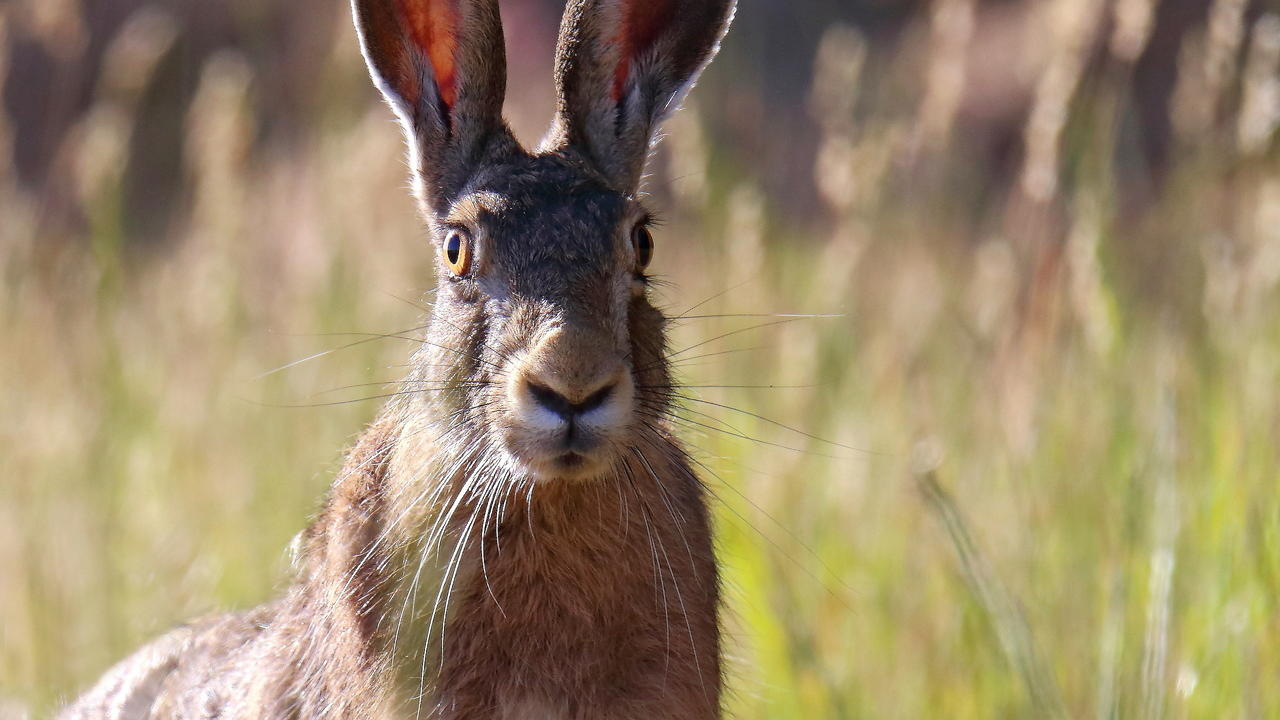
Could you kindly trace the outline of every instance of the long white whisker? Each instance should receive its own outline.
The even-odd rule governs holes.
[[[691,571],[696,567],[692,552],[683,529],[684,523],[673,507],[667,492],[657,474],[641,450],[637,447],[633,450],[648,472],[670,514],[673,523],[687,552]],[[677,574],[672,566],[671,561],[659,538],[659,545],[663,550],[663,554],[672,577],[672,581],[685,623],[696,670],[704,698],[709,699],[689,616],[677,578]]]

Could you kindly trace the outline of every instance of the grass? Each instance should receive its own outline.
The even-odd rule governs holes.
[[[729,594],[730,714],[737,718],[1262,717],[1280,716],[1280,402],[1280,177],[1273,143],[1239,144],[1233,119],[1179,135],[1162,192],[1131,206],[1113,158],[1126,155],[1123,63],[1070,92],[1051,147],[1056,186],[1045,194],[972,176],[973,157],[947,142],[920,151],[912,135],[918,119],[885,96],[842,98],[843,87],[815,90],[815,103],[860,114],[824,124],[819,175],[831,218],[812,227],[792,225],[772,211],[757,182],[725,163],[712,138],[690,158],[688,137],[705,135],[695,108],[671,129],[682,154],[660,168],[699,173],[696,189],[672,183],[655,266],[673,282],[661,298],[675,312],[705,301],[696,314],[819,313],[821,318],[710,317],[678,325],[677,349],[760,324],[689,351],[682,371],[691,391],[689,440],[707,464]],[[0,401],[0,717],[42,716],[135,646],[189,616],[262,602],[286,581],[285,547],[316,509],[345,446],[377,410],[376,389],[346,386],[398,378],[410,345],[353,334],[415,328],[432,261],[403,185],[400,140],[383,107],[336,113],[288,152],[251,154],[252,68],[223,55],[206,67],[187,134],[184,167],[194,193],[168,248],[148,252],[126,242],[117,153],[129,135],[128,106],[106,97],[71,152],[86,230],[69,240],[43,237],[39,202],[0,175],[0,322]],[[834,32],[817,73],[837,78],[861,61],[856,32]],[[333,71],[348,80],[361,72],[348,46]],[[338,347],[343,349],[264,376],[263,372]]]

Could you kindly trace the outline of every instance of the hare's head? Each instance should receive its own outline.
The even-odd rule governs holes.
[[[527,152],[512,136],[501,116],[505,84],[504,42],[496,0],[353,0],[356,24],[373,78],[404,125],[416,189],[438,259],[438,289],[426,341],[407,390],[431,401],[438,435],[478,455],[495,448],[508,468],[540,479],[595,476],[642,440],[666,405],[669,392],[662,315],[649,301],[647,267],[654,250],[649,214],[637,196],[646,155],[660,122],[677,105],[715,51],[732,13],[733,0],[570,0],[562,24],[555,65],[558,107],[551,131],[538,149]]]

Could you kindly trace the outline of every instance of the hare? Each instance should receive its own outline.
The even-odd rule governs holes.
[[[426,334],[402,389],[350,450],[321,515],[299,538],[298,577],[282,597],[245,613],[203,619],[171,632],[122,662],[62,713],[61,718],[372,718],[687,719],[720,717],[722,677],[718,620],[719,584],[705,490],[668,423],[672,387],[663,332],[667,320],[646,296],[654,239],[637,189],[654,135],[715,53],[734,11],[734,0],[569,0],[554,61],[558,100],[553,126],[536,151],[523,150],[504,123],[505,57],[497,0],[352,0],[355,24],[371,75],[405,129],[415,190],[438,258],[438,292]]]

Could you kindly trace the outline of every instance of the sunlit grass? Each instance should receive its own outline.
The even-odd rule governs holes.
[[[672,335],[677,350],[759,324],[687,352],[682,378],[691,386],[684,427],[714,494],[727,597],[732,716],[744,718],[941,717],[1266,717],[1280,715],[1280,457],[1280,234],[1280,184],[1274,153],[1239,148],[1230,129],[1180,139],[1163,194],[1135,212],[1122,208],[1110,168],[1119,95],[1103,85],[1056,126],[1062,176],[1048,197],[985,212],[962,151],[942,141],[915,165],[894,159],[910,150],[916,119],[875,107],[861,122],[825,122],[819,183],[832,216],[811,228],[787,224],[752,182],[718,163],[713,138],[683,145],[669,172],[699,177],[695,188],[673,183],[654,268],[673,283],[659,297],[676,314],[828,314],[810,318],[710,317],[679,322]],[[196,196],[170,247],[149,254],[125,242],[109,123],[67,152],[80,155],[86,236],[50,245],[38,232],[36,201],[5,185],[0,230],[0,313],[6,341],[0,354],[0,459],[0,716],[43,715],[136,645],[188,617],[262,602],[287,581],[286,547],[317,507],[344,448],[378,409],[376,382],[399,378],[412,344],[348,333],[394,333],[418,325],[433,263],[404,185],[400,140],[383,107],[337,112],[290,153],[250,156],[245,135],[251,71],[235,58],[217,57],[204,74],[183,160]],[[825,51],[818,77],[843,78],[862,60],[856,33],[834,30]],[[837,88],[814,101],[822,112],[856,105]],[[705,133],[691,114],[673,129],[679,139]],[[269,370],[345,344],[351,346],[266,375]]]

